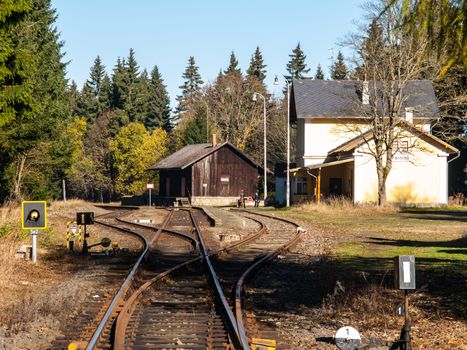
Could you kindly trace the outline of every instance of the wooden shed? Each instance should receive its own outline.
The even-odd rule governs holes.
[[[262,169],[257,163],[229,142],[217,144],[196,144],[188,145],[152,166],[147,170],[158,170],[160,175],[159,188],[159,196],[167,198],[183,198],[188,199],[192,205],[224,205],[235,204],[241,193],[252,197],[258,189],[258,180],[259,174]]]

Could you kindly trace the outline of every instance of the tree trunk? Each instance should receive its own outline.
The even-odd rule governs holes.
[[[386,178],[387,178],[384,174],[384,167],[382,163],[382,160],[377,160],[376,163],[377,168],[378,186],[378,206],[383,206],[386,202]]]
[[[17,169],[15,178],[14,183],[14,190],[13,195],[14,199],[18,200],[22,200],[21,189],[23,173],[26,159],[27,158],[25,154],[21,154],[17,164]]]

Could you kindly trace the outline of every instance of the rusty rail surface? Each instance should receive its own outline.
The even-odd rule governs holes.
[[[112,315],[114,314],[116,307],[124,296],[131,284],[141,263],[148,252],[150,244],[156,239],[160,232],[158,231],[153,239],[149,242],[140,234],[125,228],[120,227],[96,220],[95,223],[108,227],[122,231],[131,234],[135,235],[143,241],[144,249],[142,253],[113,299],[112,302],[104,315],[98,327],[94,333],[85,350],[91,350],[95,348],[104,330]],[[172,212],[170,212],[161,227],[163,227],[170,219]],[[109,214],[104,214],[99,217],[107,216]]]
[[[289,249],[298,243],[305,231],[300,229],[300,225],[290,220],[270,215],[242,210],[237,210],[239,211],[246,212],[250,214],[262,216],[267,218],[281,221],[295,226],[297,231],[293,238],[288,242],[276,250],[264,256],[264,257],[257,261],[246,270],[237,282],[235,293],[235,313],[237,325],[242,347],[243,350],[248,350],[250,349],[244,326],[242,304],[242,292],[244,284],[251,277],[266,263],[274,258],[282,252]]]
[[[184,262],[167,270],[151,279],[141,286],[125,303],[117,318],[114,339],[114,350],[121,350],[125,349],[126,331],[132,315],[136,308],[139,300],[143,293],[156,283],[176,271],[181,269],[202,259],[209,260],[209,257],[228,251],[235,249],[252,241],[267,232],[267,229],[261,221],[251,218],[260,225],[260,229],[256,232],[245,239],[241,241],[233,243],[215,252],[208,253],[200,232],[199,228],[192,214],[192,211],[188,209],[181,209],[190,213],[190,217],[194,228],[197,233],[198,241],[196,247],[202,246],[200,251],[202,255]],[[219,284],[217,276],[210,276],[216,288],[216,292],[223,306],[231,324],[231,331],[236,335],[236,321]],[[234,341],[237,348],[240,348],[240,341],[237,337]],[[163,232],[174,233],[179,233],[175,231],[164,229]],[[210,262],[206,265],[211,265],[210,271],[215,273]],[[194,208],[200,210],[204,210],[201,208]]]

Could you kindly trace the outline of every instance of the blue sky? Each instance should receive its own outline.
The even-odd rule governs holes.
[[[361,18],[360,0],[294,0],[284,1],[268,0],[206,1],[172,0],[161,1],[157,0],[52,0],[53,7],[57,9],[58,17],[56,25],[64,42],[65,60],[70,61],[67,68],[67,77],[76,81],[80,88],[89,75],[89,70],[96,56],[101,57],[108,73],[111,73],[118,57],[127,57],[130,48],[134,48],[139,66],[150,70],[157,64],[168,88],[173,108],[175,98],[183,81],[181,76],[187,64],[188,56],[194,56],[204,82],[212,82],[220,70],[228,65],[231,50],[235,52],[241,68],[245,72],[256,46],[260,46],[267,69],[267,77],[265,81],[271,92],[278,94],[282,88],[273,86],[274,75],[285,75],[289,55],[299,41],[307,57],[307,63],[313,75],[319,62],[328,77],[331,53],[330,48],[334,48],[334,58],[338,49],[338,41],[354,28],[353,21]]]

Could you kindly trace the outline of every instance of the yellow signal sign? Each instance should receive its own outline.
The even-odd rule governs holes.
[[[46,229],[47,225],[46,206],[46,201],[22,201],[22,229],[32,229],[37,230]]]

